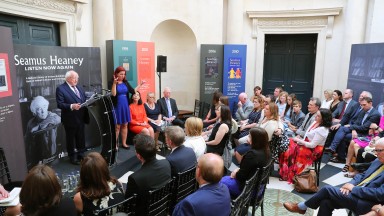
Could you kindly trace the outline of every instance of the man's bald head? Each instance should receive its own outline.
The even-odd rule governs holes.
[[[197,181],[198,179],[200,186],[202,183],[201,179],[203,183],[218,183],[221,179],[224,173],[224,162],[222,158],[222,157],[212,153],[208,153],[201,156],[198,161],[197,173]],[[200,180],[199,177],[201,178]]]
[[[163,96],[166,98],[170,98],[171,90],[171,88],[169,87],[165,87],[163,91]]]
[[[243,93],[240,93],[238,97],[239,101],[243,104],[245,104],[247,100],[247,94],[245,92],[241,92]]]

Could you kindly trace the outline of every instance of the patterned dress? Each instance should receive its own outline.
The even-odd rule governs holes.
[[[109,195],[99,199],[91,200],[86,197],[81,193],[81,197],[83,204],[83,210],[82,214],[85,216],[93,216],[95,210],[99,210],[103,209],[108,208],[108,207],[121,202],[125,200],[125,195],[121,184],[119,183],[113,184],[115,183],[109,182],[108,183],[111,192]]]

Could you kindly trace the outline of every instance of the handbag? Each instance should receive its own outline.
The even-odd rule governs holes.
[[[272,158],[274,159],[274,161],[278,163],[280,154],[285,152],[288,149],[290,141],[288,136],[283,132],[280,136],[273,134],[271,141],[271,145],[270,146]]]
[[[295,175],[293,180],[294,184],[294,188],[297,192],[302,193],[314,193],[318,191],[317,180],[316,175],[317,177],[315,170],[313,169],[309,169],[299,174]]]

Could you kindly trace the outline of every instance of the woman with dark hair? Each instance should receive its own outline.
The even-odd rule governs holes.
[[[222,178],[221,183],[226,184],[230,192],[232,199],[236,198],[241,192],[243,188],[246,181],[253,176],[257,169],[266,166],[270,158],[271,158],[269,146],[268,135],[264,128],[252,128],[249,132],[248,139],[251,146],[251,149],[245,153],[240,163],[240,168],[235,169],[230,176],[226,176]]]
[[[333,95],[332,93],[333,100],[330,106],[330,109],[332,113],[336,110],[337,107],[340,102],[343,101],[342,92],[338,90],[334,90]]]
[[[232,122],[231,113],[229,107],[225,105],[222,105],[215,109],[216,115],[220,116],[219,120],[215,125],[212,130],[212,132],[209,137],[207,143],[206,141],[207,148],[206,152],[209,153],[215,153],[221,156],[223,153],[225,146],[229,139],[229,136],[231,132],[230,127],[231,129]]]
[[[216,122],[219,117],[217,115],[216,117],[215,109],[220,105],[220,101],[219,101],[222,94],[220,91],[215,91],[213,94],[212,103],[209,111],[204,121],[203,122],[203,126],[204,128],[212,124],[216,123]]]
[[[129,130],[137,134],[141,133],[150,136],[154,139],[154,131],[150,124],[149,126],[148,120],[145,109],[143,103],[141,99],[140,92],[137,92],[131,96],[130,102],[130,106],[129,106],[132,118],[130,123],[129,126]]]
[[[220,105],[224,105],[229,106],[229,100],[228,96],[222,95],[219,99]]]
[[[94,210],[101,210],[107,208],[112,205],[116,204],[123,201],[125,199],[125,195],[121,183],[115,178],[110,176],[108,166],[104,158],[97,152],[93,152],[84,157],[81,163],[80,174],[80,181],[77,190],[77,192],[74,197],[74,200],[76,207],[77,212],[85,216],[89,216],[94,215]]]
[[[327,136],[328,136],[329,128],[332,124],[332,114],[330,110],[325,108],[320,108],[316,115],[315,121],[310,125],[305,134],[303,139],[297,137],[293,138],[290,138],[290,143],[287,151],[280,155],[279,163],[280,169],[279,173],[282,180],[286,180],[290,183],[292,183],[294,176],[301,173],[303,171],[309,166],[311,166],[313,162],[321,156]]]
[[[21,208],[22,215],[31,216],[54,215],[57,216],[73,216],[77,215],[75,206],[73,201],[67,197],[63,197],[60,185],[53,169],[46,165],[37,165],[30,170],[23,183],[21,191],[19,196],[20,200]]]
[[[284,124],[285,128],[289,127],[288,126],[288,122],[290,122],[292,117],[293,108],[293,103],[296,99],[296,96],[293,92],[292,94],[289,94],[287,98],[287,104],[282,117],[281,118],[281,119]]]
[[[120,66],[115,69],[114,73],[114,77],[112,85],[111,92],[112,96],[111,97],[114,107],[116,119],[115,134],[116,132],[116,139],[117,141],[121,130],[122,147],[127,149],[130,147],[126,143],[127,136],[128,132],[128,124],[131,120],[130,111],[128,105],[129,97],[129,93],[135,94],[140,85],[146,83],[142,80],[141,84],[134,89],[132,87],[126,79],[126,71],[124,67]],[[118,146],[118,142],[117,143]]]

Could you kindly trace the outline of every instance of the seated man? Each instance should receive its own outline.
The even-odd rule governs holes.
[[[196,179],[199,185],[199,189],[195,192],[184,199],[177,204],[174,210],[172,215],[176,216],[181,215],[194,215],[199,216],[222,215],[229,215],[231,210],[231,200],[230,195],[228,189],[225,185],[220,183],[224,170],[224,163],[221,157],[212,153],[208,153],[203,155],[199,158],[197,167],[196,172]]]
[[[169,148],[171,148],[171,153],[166,158],[169,162],[171,166],[172,176],[176,176],[178,172],[183,172],[196,165],[196,157],[194,152],[192,148],[186,147],[182,144],[184,143],[185,135],[183,129],[178,126],[170,126],[166,128],[165,133],[166,142]]]
[[[246,93],[243,92],[239,94],[238,99],[239,99],[238,106],[236,113],[236,119],[239,121],[248,119],[250,113],[252,112],[253,108],[253,104],[248,98]]]
[[[316,114],[319,109],[321,105],[321,102],[319,98],[313,97],[309,99],[308,106],[308,112],[302,124],[296,131],[296,135],[301,136],[299,137],[303,138],[306,132],[309,127],[314,121],[315,120]]]
[[[170,97],[171,93],[171,89],[169,87],[165,87],[163,91],[163,97],[157,100],[157,104],[160,106],[160,110],[162,117],[163,115],[163,120],[173,124],[173,125],[177,125],[183,128],[184,128],[184,122],[181,120],[177,118],[179,112],[177,106],[175,99],[171,98]]]
[[[143,215],[145,207],[144,207],[146,200],[146,195],[149,190],[157,189],[163,186],[169,181],[171,180],[171,168],[169,162],[166,160],[156,160],[156,152],[157,152],[155,144],[154,139],[147,135],[139,134],[134,137],[134,144],[137,158],[141,161],[142,165],[140,169],[129,176],[128,179],[125,198],[128,198],[134,194],[137,194],[137,200],[136,211],[137,215]]]
[[[353,211],[359,215],[368,213],[375,204],[384,202],[384,138],[382,138],[377,141],[375,148],[378,158],[374,161],[366,172],[356,175],[356,177],[348,183],[345,184],[340,188],[332,186],[325,186],[307,201],[299,203],[284,203],[284,207],[289,211],[298,213],[305,214],[307,208],[317,209],[320,206],[318,215],[332,215],[333,209],[347,208]]]
[[[286,123],[287,124],[286,133],[288,136],[293,137],[298,128],[301,126],[305,118],[305,114],[301,111],[302,105],[301,101],[297,100],[295,100],[292,105],[293,109],[291,120]]]
[[[348,124],[340,127],[336,133],[334,138],[329,149],[331,152],[335,152],[337,149],[337,157],[332,158],[331,161],[336,163],[340,162],[344,163],[346,156],[346,143],[349,143],[351,140],[360,136],[364,136],[368,135],[368,133],[371,123],[379,124],[380,119],[380,115],[378,111],[372,107],[372,99],[369,97],[363,97],[360,102],[362,110],[358,113],[356,118],[352,118],[352,121]]]

